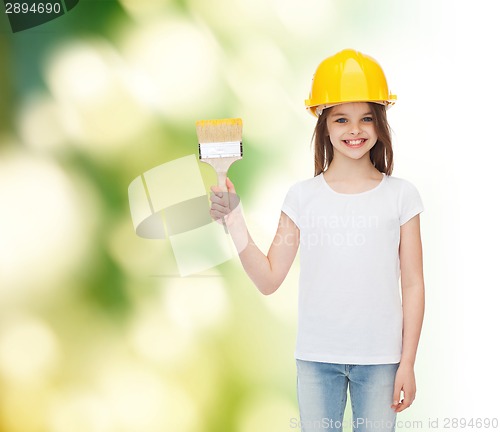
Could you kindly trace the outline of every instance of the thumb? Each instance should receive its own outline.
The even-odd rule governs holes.
[[[228,177],[226,179],[226,185],[229,193],[235,193],[235,189],[234,185]]]
[[[394,389],[393,398],[393,405],[395,406],[399,404],[401,399],[401,387],[397,382]]]

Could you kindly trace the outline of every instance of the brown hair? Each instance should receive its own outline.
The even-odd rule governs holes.
[[[374,166],[381,172],[391,176],[393,168],[393,152],[390,128],[387,120],[386,111],[386,107],[377,103],[368,102],[373,116],[374,126],[378,139],[376,143],[370,151],[370,159]],[[328,115],[332,107],[324,110],[319,117],[313,134],[314,146],[314,153],[315,177],[326,170],[332,161],[334,154],[334,150],[328,135],[327,124]]]

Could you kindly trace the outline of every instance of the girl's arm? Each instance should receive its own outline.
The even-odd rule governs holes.
[[[402,354],[399,368],[396,377],[394,393],[394,408],[397,413],[409,407],[415,398],[416,388],[414,373],[414,364],[423,321],[425,300],[424,291],[423,264],[419,214],[401,226],[400,246],[399,250],[400,260],[403,315],[403,335]],[[404,399],[400,402],[400,391],[404,391]]]
[[[227,178],[227,185],[230,198],[225,200],[220,188],[213,185],[211,199],[212,203],[210,214],[215,220],[225,216],[226,225],[238,251],[240,259],[245,270],[260,292],[266,295],[271,294],[277,290],[285,278],[292,264],[298,249],[300,232],[296,225],[286,214],[282,212],[276,234],[268,252],[266,256],[255,244],[248,231],[233,184]]]

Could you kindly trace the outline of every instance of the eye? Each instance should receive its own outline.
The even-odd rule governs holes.
[[[347,121],[348,120],[344,118],[340,118],[336,120],[335,121],[335,122],[340,123],[346,123]]]
[[[371,117],[365,117],[361,120],[363,120],[363,122],[372,122],[373,120],[373,118]]]

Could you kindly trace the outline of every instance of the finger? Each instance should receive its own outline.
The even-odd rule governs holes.
[[[216,222],[222,223],[223,219],[222,217],[218,217],[212,216],[212,219]]]
[[[227,214],[216,211],[212,210],[210,211],[210,215],[214,220],[218,221],[224,219],[224,218],[226,215]]]
[[[231,180],[227,177],[226,178],[226,185],[229,193],[233,193],[234,194],[236,193],[234,185]]]
[[[211,195],[214,196],[219,197],[217,198],[222,198],[224,193],[224,192],[220,190],[214,192],[212,192]]]
[[[211,186],[210,189],[212,192],[214,194],[221,197],[223,192],[222,191],[221,187],[217,186]]]
[[[398,406],[396,410],[396,412],[400,412],[410,407],[413,402],[415,398],[415,391],[412,389],[408,390],[403,390],[403,398]]]
[[[216,192],[210,194],[210,200],[213,202],[219,203],[219,204],[223,205],[225,201],[224,199],[223,192]]]
[[[411,406],[411,403],[409,399],[403,399],[401,403],[398,406],[396,410],[397,413],[404,411],[406,409]]]
[[[225,215],[225,214],[229,213],[229,210],[227,206],[217,203],[213,203],[211,207],[211,211],[217,212]]]
[[[412,405],[415,399],[415,391],[411,390],[405,392],[405,396],[402,402],[407,404],[406,408]]]
[[[393,403],[392,407],[396,407],[400,404],[401,400],[401,393],[402,387],[397,381],[395,384],[393,395]]]

